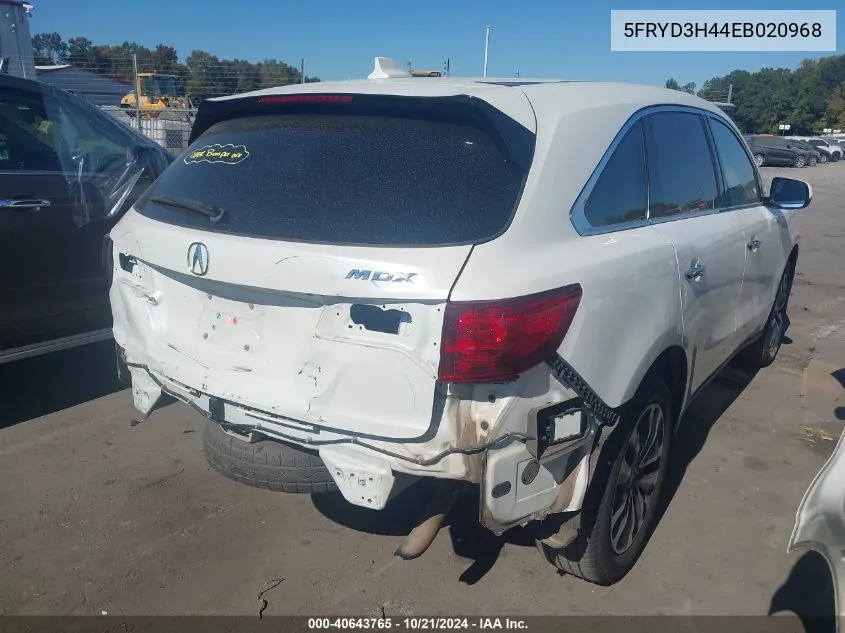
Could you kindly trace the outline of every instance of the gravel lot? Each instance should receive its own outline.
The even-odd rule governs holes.
[[[111,347],[103,344],[0,367],[0,566],[0,614],[258,614],[258,593],[269,580],[285,579],[265,595],[269,614],[431,614],[755,614],[832,611],[832,589],[822,560],[814,555],[787,555],[785,550],[800,497],[842,431],[845,412],[845,164],[801,169],[764,169],[767,178],[779,174],[808,179],[814,188],[814,204],[797,218],[803,237],[790,311],[792,324],[776,365],[752,377],[730,366],[697,402],[685,421],[668,487],[665,513],[638,566],[620,584],[604,589],[561,575],[541,560],[527,536],[518,530],[498,539],[476,527],[473,512],[457,513],[429,552],[416,561],[402,562],[392,554],[409,528],[406,511],[419,501],[410,495],[399,499],[383,523],[368,511],[347,506],[339,497],[288,495],[259,491],[232,482],[208,469],[201,452],[203,421],[183,404],[170,405],[135,427],[130,393],[116,385]]]

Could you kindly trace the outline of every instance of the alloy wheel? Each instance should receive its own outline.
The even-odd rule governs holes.
[[[772,323],[769,331],[769,335],[766,345],[767,352],[770,358],[774,357],[778,350],[783,337],[786,314],[786,309],[789,291],[789,279],[787,274],[784,274],[778,287],[772,314]]]
[[[663,435],[666,431],[665,416],[662,407],[655,403],[648,406],[640,415],[624,449],[616,483],[612,508],[610,535],[612,548],[616,555],[621,555],[628,551],[645,525],[648,512],[656,501],[654,493],[663,463],[662,455]]]

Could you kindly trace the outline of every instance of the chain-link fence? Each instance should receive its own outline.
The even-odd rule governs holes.
[[[178,59],[175,49],[161,45],[152,50],[128,45],[114,46],[83,46],[71,39],[61,54],[55,54],[52,59],[37,55],[26,59],[20,58],[14,67],[27,68],[26,76],[37,80],[72,93],[99,107],[123,123],[140,131],[176,155],[187,148],[191,128],[199,105],[205,99],[283,85],[314,82],[320,79],[304,75],[304,59],[298,68],[273,59],[255,63],[242,60],[223,60],[202,51],[193,51],[183,63]]]
[[[120,121],[137,129],[173,153],[178,154],[185,150],[198,106],[205,99],[279,86],[320,81],[305,74],[305,60],[300,60],[299,68],[277,60],[270,59],[255,63],[244,60],[223,60],[203,51],[193,51],[182,63],[172,47],[161,45],[152,50],[126,43],[119,46],[93,45],[83,38],[73,38],[54,50],[42,50],[35,46],[36,56],[18,60],[17,67],[34,69],[35,79],[75,94],[106,111]],[[730,111],[732,86],[706,86],[706,98]],[[417,71],[418,75],[431,74]]]
[[[191,130],[197,109],[183,109],[171,108],[154,116],[144,116],[144,114],[139,118],[136,111],[132,109],[113,106],[101,106],[99,107],[121,122],[140,131],[175,155],[179,154],[187,148]]]

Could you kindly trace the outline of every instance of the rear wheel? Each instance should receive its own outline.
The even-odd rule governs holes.
[[[132,382],[131,374],[126,363],[125,354],[122,348],[115,343],[116,360],[117,376],[119,383],[125,386],[130,386]]]
[[[774,362],[780,349],[787,324],[787,308],[793,280],[795,267],[794,261],[790,259],[780,280],[773,305],[765,327],[759,339],[742,351],[742,360],[748,365],[756,369],[767,367]]]
[[[754,154],[754,160],[758,167],[760,167],[764,166],[765,162],[765,158],[763,154]]]
[[[810,167],[816,166],[818,161],[816,157],[815,156],[811,156],[809,159],[809,163],[808,163]]]
[[[672,425],[671,395],[664,381],[656,377],[649,377],[643,383],[632,405],[602,448],[595,475],[582,510],[581,527],[574,541],[562,548],[554,548],[538,540],[538,548],[547,560],[563,571],[593,583],[605,585],[619,581],[632,569],[645,546],[653,527],[666,469]]]
[[[793,162],[793,166],[797,168],[801,168],[805,166],[806,162],[806,158],[802,155],[797,155],[799,156],[796,156]]]
[[[227,477],[250,486],[279,492],[312,494],[336,491],[337,487],[327,468],[318,456],[270,439],[251,443],[229,435],[218,423],[207,421],[204,438],[204,453],[209,464],[213,469]]]
[[[822,154],[819,160],[820,160],[821,164],[826,164],[828,161],[828,157],[826,154]]]

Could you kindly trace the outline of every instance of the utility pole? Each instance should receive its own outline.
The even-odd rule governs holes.
[[[484,55],[484,61],[483,76],[487,78],[488,66],[489,40],[491,27],[488,25],[486,28],[485,42]]]
[[[301,82],[299,83],[304,84],[305,82],[305,61],[304,57],[302,58],[301,59],[301,69],[300,67],[301,73]]]
[[[142,132],[141,123],[141,89],[138,72],[137,54],[133,53],[132,57],[133,65],[133,73],[135,98],[136,114],[137,128],[139,132]]]
[[[444,74],[445,76],[449,76],[450,70],[450,60],[451,59],[447,58],[444,64]]]

